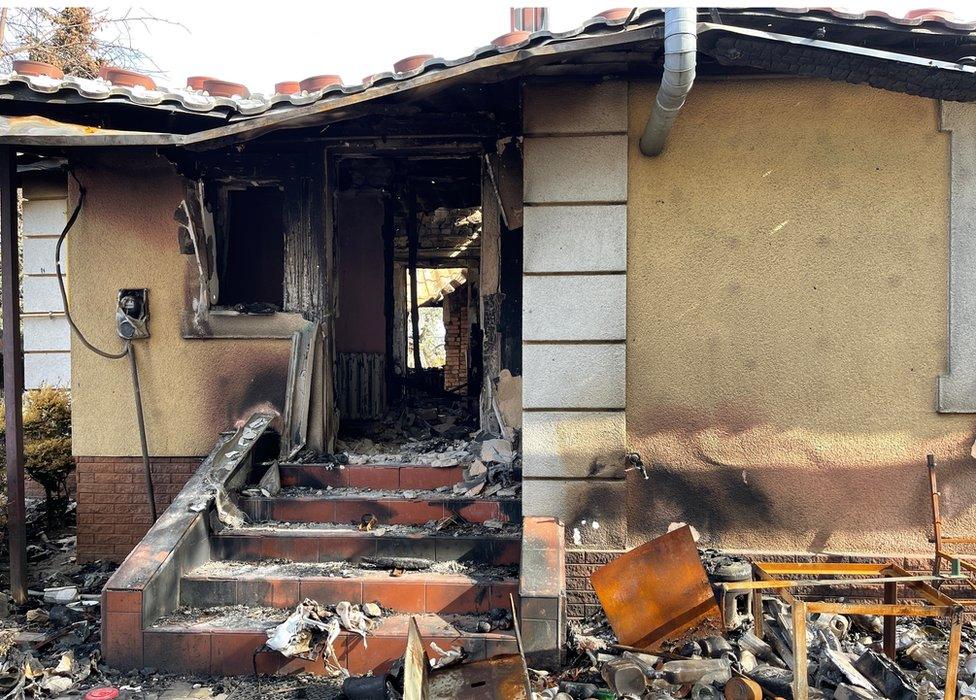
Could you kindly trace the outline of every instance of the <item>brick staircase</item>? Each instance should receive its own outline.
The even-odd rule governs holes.
[[[246,428],[222,439],[178,497],[109,581],[103,594],[103,652],[108,664],[119,668],[150,667],[173,672],[232,675],[300,670],[323,674],[324,660],[288,659],[263,647],[269,629],[280,623],[306,597],[328,606],[344,600],[356,604],[377,602],[384,611],[365,643],[358,634],[344,632],[334,646],[340,661],[353,675],[386,668],[405,651],[408,620],[416,615],[424,638],[442,648],[464,646],[474,660],[517,651],[513,632],[496,609],[510,610],[510,594],[518,601],[521,548],[521,502],[516,499],[461,499],[438,487],[453,486],[460,478],[460,469],[404,465],[350,465],[340,469],[314,464],[280,464],[282,491],[277,496],[235,498],[250,520],[244,528],[220,529],[212,502],[205,510],[195,505],[217,478],[232,493],[256,481],[262,468],[262,444],[273,437],[265,422],[252,418],[250,435]],[[396,576],[375,557],[415,557],[436,561],[433,567]],[[455,520],[440,532],[427,524],[453,515]],[[366,513],[376,518],[368,531],[357,527]],[[491,631],[478,631],[493,619]],[[491,529],[481,524],[492,519]]]

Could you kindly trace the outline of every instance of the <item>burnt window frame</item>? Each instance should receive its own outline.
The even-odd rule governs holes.
[[[287,239],[290,233],[285,222],[283,230],[285,251],[283,265],[285,306],[272,314],[243,314],[232,307],[217,303],[221,281],[216,261],[218,233],[224,225],[228,212],[226,191],[245,189],[249,187],[275,187],[287,195],[289,182],[286,178],[186,178],[186,198],[179,208],[195,230],[195,234],[184,233],[186,240],[181,242],[181,250],[189,257],[188,264],[193,268],[191,274],[200,280],[200,288],[187,287],[180,325],[183,339],[289,339],[307,323],[303,314],[287,307],[287,282],[288,276]],[[192,212],[196,208],[196,217]]]
[[[231,206],[231,192],[241,192],[250,189],[274,188],[282,195],[281,224],[281,236],[282,256],[280,302],[273,314],[255,314],[255,316],[267,316],[284,313],[287,293],[285,287],[287,274],[285,269],[287,244],[286,239],[288,234],[285,209],[287,205],[285,183],[280,180],[257,180],[251,181],[231,180],[215,183],[216,210],[214,214],[214,240],[216,258],[213,273],[218,283],[217,301],[211,304],[210,309],[212,313],[241,313],[235,310],[236,304],[220,303],[222,283],[227,278],[226,265],[226,258],[229,248],[226,243],[230,236]]]

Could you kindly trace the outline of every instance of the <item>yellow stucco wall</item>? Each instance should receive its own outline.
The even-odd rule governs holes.
[[[629,490],[628,521],[633,542],[659,534],[673,519],[690,521],[713,543],[740,549],[879,552],[925,550],[929,519],[924,455],[931,450],[942,461],[947,514],[960,529],[976,533],[976,460],[970,457],[976,415],[940,415],[934,410],[936,381],[946,362],[949,162],[948,135],[939,132],[936,101],[827,81],[761,81],[696,83],[660,158],[641,157],[636,144],[652,103],[656,84],[631,84],[628,233],[628,438],[652,469],[651,481],[635,480]]]
[[[179,329],[186,289],[198,285],[191,259],[180,253],[173,212],[183,196],[179,178],[168,162],[146,151],[127,155],[89,156],[75,168],[87,191],[85,206],[69,236],[69,292],[73,317],[92,342],[103,348],[121,348],[113,320],[118,288],[149,287],[151,338],[137,345],[149,447],[153,455],[189,456],[209,453],[219,433],[249,413],[249,409],[267,400],[281,409],[290,344],[290,340],[183,340]],[[76,455],[131,456],[140,454],[128,360],[109,361],[93,354],[72,339],[73,448]],[[73,186],[70,207],[74,206],[78,192]]]

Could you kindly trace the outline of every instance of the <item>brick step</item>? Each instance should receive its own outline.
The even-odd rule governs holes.
[[[504,522],[521,522],[521,501],[514,498],[500,499],[456,498],[451,495],[427,491],[419,492],[412,498],[405,497],[403,492],[336,488],[308,494],[303,491],[285,490],[272,498],[256,497],[241,498],[238,505],[254,521],[278,521],[300,523],[360,523],[366,514],[374,515],[378,525],[420,525],[452,515],[466,523],[482,523],[492,519]]]
[[[472,527],[455,532],[433,533],[421,527],[398,526],[370,532],[361,532],[346,525],[324,524],[319,527],[304,527],[298,528],[269,524],[265,526],[224,531],[214,536],[212,542],[215,558],[227,560],[256,561],[279,558],[295,562],[325,562],[346,561],[357,566],[363,557],[390,556],[420,557],[442,562],[455,560],[466,563],[506,566],[520,564],[521,534],[517,527],[509,524],[503,532],[491,533]]]
[[[425,465],[404,464],[348,465],[281,463],[279,467],[282,487],[305,487],[317,489],[347,487],[382,489],[433,489],[443,486],[452,486],[463,479],[463,467],[433,467]]]
[[[252,656],[267,640],[267,631],[285,619],[289,611],[257,608],[242,612],[239,607],[225,611],[206,611],[206,617],[195,616],[195,611],[180,611],[144,631],[144,655],[155,667],[168,672],[222,676],[248,675],[253,673]],[[383,672],[404,653],[410,615],[395,615],[382,618],[364,643],[360,635],[343,631],[333,646],[339,659],[352,675],[361,675],[370,671]],[[426,645],[434,642],[443,649],[463,645],[473,661],[517,652],[514,631],[496,631],[485,633],[466,631],[476,629],[477,617],[426,614],[415,616]],[[319,675],[325,673],[324,660],[287,659],[277,652],[265,651],[257,655],[254,662],[260,674],[302,671]]]
[[[333,605],[344,600],[356,604],[375,602],[384,609],[399,613],[436,613],[469,614],[487,613],[493,608],[509,609],[509,594],[518,596],[518,579],[513,567],[458,573],[441,573],[429,571],[405,572],[402,576],[391,577],[389,571],[356,569],[340,564],[309,564],[265,562],[210,562],[182,577],[180,592],[181,605],[193,608],[206,608],[237,605],[283,608],[293,608],[307,597],[325,605]]]

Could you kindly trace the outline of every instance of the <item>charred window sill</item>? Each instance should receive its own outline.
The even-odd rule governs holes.
[[[279,312],[267,315],[243,314],[231,310],[215,309],[210,312],[205,319],[198,318],[192,313],[184,314],[181,332],[183,339],[290,339],[293,333],[306,325],[308,321],[298,312]]]

